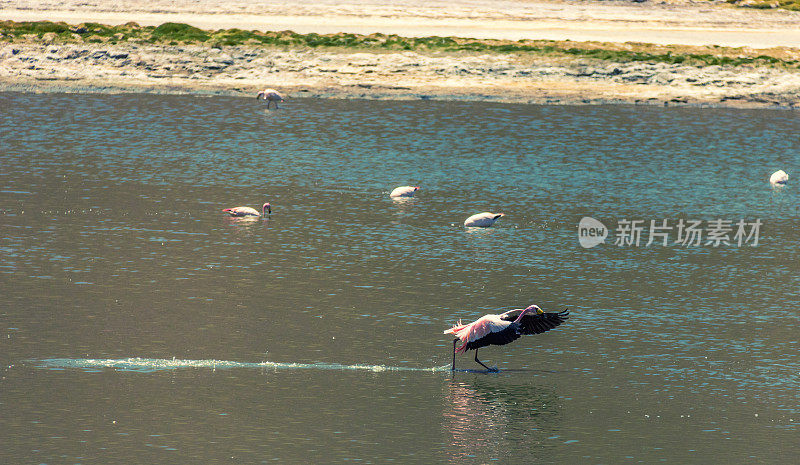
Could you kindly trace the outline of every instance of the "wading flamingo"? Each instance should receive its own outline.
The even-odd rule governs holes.
[[[224,212],[228,212],[232,217],[260,216],[268,214],[271,214],[271,207],[270,203],[264,203],[261,212],[253,208],[249,207],[240,207],[228,208],[221,210]]]
[[[770,184],[777,186],[782,186],[787,184],[788,180],[788,174],[782,170],[778,170],[771,175],[770,180]]]
[[[257,99],[264,98],[267,102],[267,107],[269,110],[271,102],[275,102],[275,108],[278,109],[278,102],[283,102],[284,100],[281,94],[277,91],[269,88],[262,91],[259,91],[257,95]]]
[[[545,312],[536,305],[532,305],[524,309],[516,309],[498,315],[488,314],[471,323],[465,325],[460,322],[444,332],[444,334],[452,334],[456,336],[453,342],[453,360],[451,370],[455,371],[455,354],[475,349],[475,361],[489,371],[499,371],[495,368],[490,368],[480,361],[477,356],[477,349],[489,345],[505,345],[517,339],[522,335],[540,334],[556,327],[568,319],[569,313],[566,308],[563,312]],[[456,345],[460,340],[463,344],[457,348]]]
[[[401,197],[414,197],[415,192],[421,188],[420,186],[401,186],[396,188],[390,193],[390,197],[394,198]]]
[[[465,220],[464,225],[466,227],[489,227],[493,225],[499,218],[505,216],[503,213],[498,213],[485,212],[477,214],[471,216]]]

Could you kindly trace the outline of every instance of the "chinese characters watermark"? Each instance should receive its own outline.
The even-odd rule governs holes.
[[[671,221],[667,219],[649,221],[621,219],[617,223],[614,245],[619,247],[632,246],[643,246],[648,247],[655,243],[664,246],[675,245],[688,247],[693,246],[706,246],[717,247],[734,245],[738,247],[743,245],[758,246],[760,229],[763,223],[760,218],[750,222],[741,219],[736,222],[722,219],[706,220],[683,220]],[[602,222],[590,217],[583,217],[578,224],[578,233],[580,245],[585,248],[591,248],[605,242],[610,232]]]

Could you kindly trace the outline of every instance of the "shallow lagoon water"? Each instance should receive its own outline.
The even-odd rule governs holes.
[[[800,382],[798,300],[798,191],[791,179],[800,161],[800,125],[795,112],[781,111],[615,106],[556,107],[465,102],[410,102],[292,99],[271,112],[249,99],[192,96],[15,94],[0,94],[0,330],[0,429],[9,444],[0,453],[3,462],[28,463],[211,461],[306,463],[449,463],[789,462],[796,457]],[[479,373],[470,353],[457,359],[458,373],[448,371],[452,341],[440,333],[455,322],[534,303],[552,312],[568,307],[573,316],[559,329],[479,352],[500,374]],[[614,246],[619,220],[762,221],[758,245],[644,246]],[[577,226],[583,216],[595,217],[611,229],[606,243],[587,250],[579,245]],[[248,222],[226,217],[220,209],[240,205],[259,206],[266,200],[274,206],[271,217]],[[468,215],[486,210],[506,213],[494,228],[473,230],[460,225]],[[423,186],[415,199],[395,203],[387,192],[404,183]],[[790,172],[789,186],[771,189],[768,175],[779,168]]]

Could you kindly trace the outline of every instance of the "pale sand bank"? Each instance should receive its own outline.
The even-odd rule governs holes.
[[[251,30],[291,30],[301,33],[327,33],[346,32],[364,34],[377,32],[408,37],[447,36],[517,40],[528,39],[650,43],[764,48],[781,46],[800,47],[800,12],[747,10],[709,2],[592,2],[566,2],[463,0],[456,2],[427,2],[408,0],[388,3],[372,0],[343,3],[321,1],[317,2],[272,2],[263,0],[222,2],[218,0],[176,1],[172,0],[134,1],[86,0],[0,0],[0,18],[14,20],[40,20],[63,21],[72,24],[89,21],[112,25],[135,21],[142,25],[159,25],[165,22],[181,22],[205,29],[236,28]]]
[[[526,103],[682,103],[704,105],[766,106],[800,108],[800,73],[768,68],[741,69],[712,66],[702,68],[661,63],[613,63],[526,61],[514,54],[427,54],[412,52],[367,53],[313,49],[283,50],[236,46],[221,50],[200,46],[166,46],[135,44],[63,44],[59,45],[13,44],[0,46],[0,82],[6,89],[43,90],[186,92],[236,95],[251,94],[264,87],[279,88],[290,96],[414,99],[422,98],[487,100]]]

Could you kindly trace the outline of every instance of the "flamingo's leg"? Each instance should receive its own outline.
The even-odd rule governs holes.
[[[457,337],[453,342],[453,357],[451,371],[455,371],[455,364],[456,348],[456,344],[459,340]]]
[[[479,364],[485,368],[489,371],[492,372],[498,370],[489,367],[479,360],[477,356],[477,348],[475,351],[475,356],[474,360]]]

